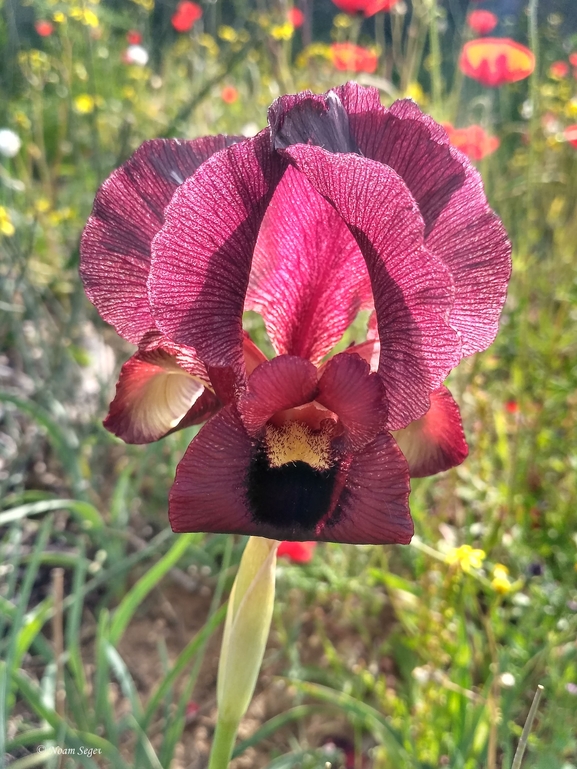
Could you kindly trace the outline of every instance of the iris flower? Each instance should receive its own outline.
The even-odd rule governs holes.
[[[146,443],[184,426],[206,421],[179,464],[170,497],[169,516],[173,530],[240,533],[280,539],[361,543],[408,543],[414,530],[408,507],[409,477],[433,474],[462,462],[468,452],[457,406],[442,382],[462,357],[486,348],[495,338],[510,271],[510,247],[501,223],[487,204],[478,173],[463,154],[449,144],[446,132],[408,99],[383,108],[376,90],[350,83],[318,96],[307,92],[278,98],[269,109],[269,126],[254,137],[211,137],[192,141],[158,140],[145,143],[100,189],[81,242],[81,272],[87,293],[103,317],[139,349],[124,366],[105,426],[127,442]],[[269,361],[242,330],[244,310],[260,312],[276,354]],[[334,347],[361,309],[372,310],[367,340],[334,355]]]

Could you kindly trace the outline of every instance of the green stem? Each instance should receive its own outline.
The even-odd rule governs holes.
[[[429,29],[430,43],[431,81],[434,112],[434,116],[439,120],[439,111],[441,107],[442,99],[441,52],[438,25],[438,13],[436,0],[432,0],[430,11],[430,24]]]
[[[231,758],[236,738],[238,723],[221,722],[220,718],[217,722],[210,758],[208,769],[227,769]]]

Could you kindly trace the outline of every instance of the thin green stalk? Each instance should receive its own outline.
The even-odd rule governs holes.
[[[513,760],[512,769],[520,769],[522,761],[536,714],[538,709],[539,703],[544,690],[543,685],[538,685],[527,719],[525,723],[518,747]]]
[[[442,62],[438,26],[438,13],[436,0],[431,0],[431,4],[429,22],[430,48],[431,74],[432,97],[433,101],[434,115],[438,117],[442,102],[442,86],[441,63]]]
[[[224,723],[219,720],[216,727],[208,769],[227,769],[230,762],[235,742],[238,727],[238,723]]]

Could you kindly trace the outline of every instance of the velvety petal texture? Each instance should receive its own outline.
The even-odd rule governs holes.
[[[160,140],[146,143],[101,187],[82,240],[81,271],[88,295],[104,318],[140,349],[123,367],[105,426],[129,443],[147,443],[185,426],[206,421],[181,460],[170,496],[169,516],[173,530],[248,534],[291,542],[335,541],[362,544],[408,543],[414,531],[408,505],[411,478],[433,474],[462,463],[468,452],[458,407],[442,382],[463,356],[486,348],[495,336],[510,274],[510,247],[501,223],[488,206],[479,175],[465,156],[450,144],[446,131],[408,99],[383,108],[378,91],[349,83],[324,94],[305,92],[276,99],[269,111],[269,127],[252,138],[217,137],[187,142]],[[260,312],[275,354],[269,361],[241,326],[244,310]],[[366,339],[335,355],[334,349],[362,309],[371,311]]]
[[[254,250],[261,224],[272,196],[286,166],[281,158],[272,151],[270,133],[265,130],[255,137],[215,154],[177,190],[165,212],[165,224],[154,240],[149,290],[155,320],[159,328],[178,343],[192,346],[207,365],[221,367],[232,366],[244,371],[242,351],[242,315]]]
[[[263,222],[255,249],[250,282],[245,308],[258,311],[263,316],[269,336],[277,352],[305,357],[317,365],[340,339],[359,311],[372,306],[372,292],[367,268],[357,243],[340,215],[313,187],[306,177],[293,168],[288,168],[275,192]]]
[[[317,476],[295,462],[271,472],[263,467],[259,444],[249,437],[235,411],[227,407],[206,424],[190,446],[178,467],[175,482],[171,491],[169,515],[172,528],[177,532],[195,531],[230,532],[289,540],[312,540],[363,543],[409,543],[414,527],[408,509],[409,478],[405,459],[390,434],[381,434],[359,454],[344,456],[335,466],[332,472]]]
[[[389,429],[398,429],[424,414],[429,406],[429,393],[440,384],[461,357],[460,340],[447,321],[454,292],[450,274],[441,261],[429,252],[423,241],[423,220],[414,201],[400,177],[391,168],[356,155],[334,155],[314,146],[296,145],[283,151],[316,188],[335,208],[353,234],[366,261],[371,281],[381,343],[379,372],[385,383],[389,405]]]
[[[460,464],[468,456],[468,448],[464,434],[459,409],[447,388],[443,387],[431,394],[431,407],[425,415],[404,429],[393,434],[408,463],[411,477],[421,477],[435,474]]]
[[[189,141],[159,139],[145,142],[126,163],[114,172],[102,185],[96,196],[93,210],[82,235],[80,273],[87,294],[103,318],[117,329],[119,335],[136,344],[149,331],[156,328],[150,312],[147,293],[147,282],[150,264],[151,241],[164,223],[164,210],[178,187],[190,176],[214,153],[238,141],[237,137],[215,136]]]

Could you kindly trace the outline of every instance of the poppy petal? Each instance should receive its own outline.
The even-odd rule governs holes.
[[[82,236],[80,273],[88,296],[104,320],[113,325],[121,336],[136,344],[149,330],[156,328],[150,313],[147,291],[151,242],[163,223],[163,212],[177,187],[214,153],[238,141],[237,137],[215,136],[189,141],[159,139],[145,142],[125,164],[111,174],[98,191],[92,212]]]
[[[422,477],[435,474],[460,464],[468,456],[468,448],[464,434],[459,409],[447,388],[443,387],[431,394],[431,407],[425,415],[404,429],[393,434],[408,463],[411,477]]]
[[[277,352],[301,356],[317,364],[339,340],[359,311],[372,306],[372,294],[368,272],[358,245],[340,216],[296,169],[289,167],[277,188],[263,222],[255,250],[250,282],[245,308],[255,310],[263,316],[269,336]]]
[[[372,286],[381,343],[379,373],[384,382],[389,403],[388,429],[398,429],[423,415],[429,409],[429,393],[439,386],[461,357],[458,335],[446,322],[451,307],[454,291],[449,273],[440,260],[423,246],[423,220],[413,199],[402,180],[392,169],[361,156],[332,154],[314,146],[296,145],[283,151],[335,208],[353,233],[367,264]]]
[[[158,349],[150,351],[140,351],[127,361],[122,368],[115,396],[104,424],[108,430],[126,442],[140,444],[155,441],[175,430],[205,421],[220,408],[220,402],[201,382],[179,367],[174,356],[163,350]]]
[[[257,367],[249,378],[247,388],[238,402],[238,409],[247,431],[255,435],[276,412],[306,404],[314,400],[318,390],[317,369],[310,361],[295,356],[281,355],[263,363]]]
[[[377,374],[371,374],[369,364],[356,354],[341,353],[330,359],[323,368],[318,385],[317,401],[331,411],[337,414],[345,429],[345,442],[348,450],[358,451],[375,438],[385,427],[388,410],[384,384]]]
[[[408,505],[410,486],[406,461],[390,433],[380,433],[376,439],[354,456],[347,469],[343,488],[334,514],[317,529],[315,539],[356,544],[408,544],[414,532],[414,528]]]
[[[160,328],[178,343],[192,346],[208,366],[232,367],[244,373],[242,318],[243,307],[251,268],[252,257],[260,226],[273,193],[285,167],[281,158],[271,150],[270,133],[265,130],[252,139],[248,139],[214,155],[177,190],[165,212],[165,225],[153,241],[153,256],[149,281],[149,292],[155,320]]]
[[[293,562],[301,564],[310,562],[313,557],[317,542],[313,541],[282,541],[279,546],[277,552],[277,557],[286,557]]]

